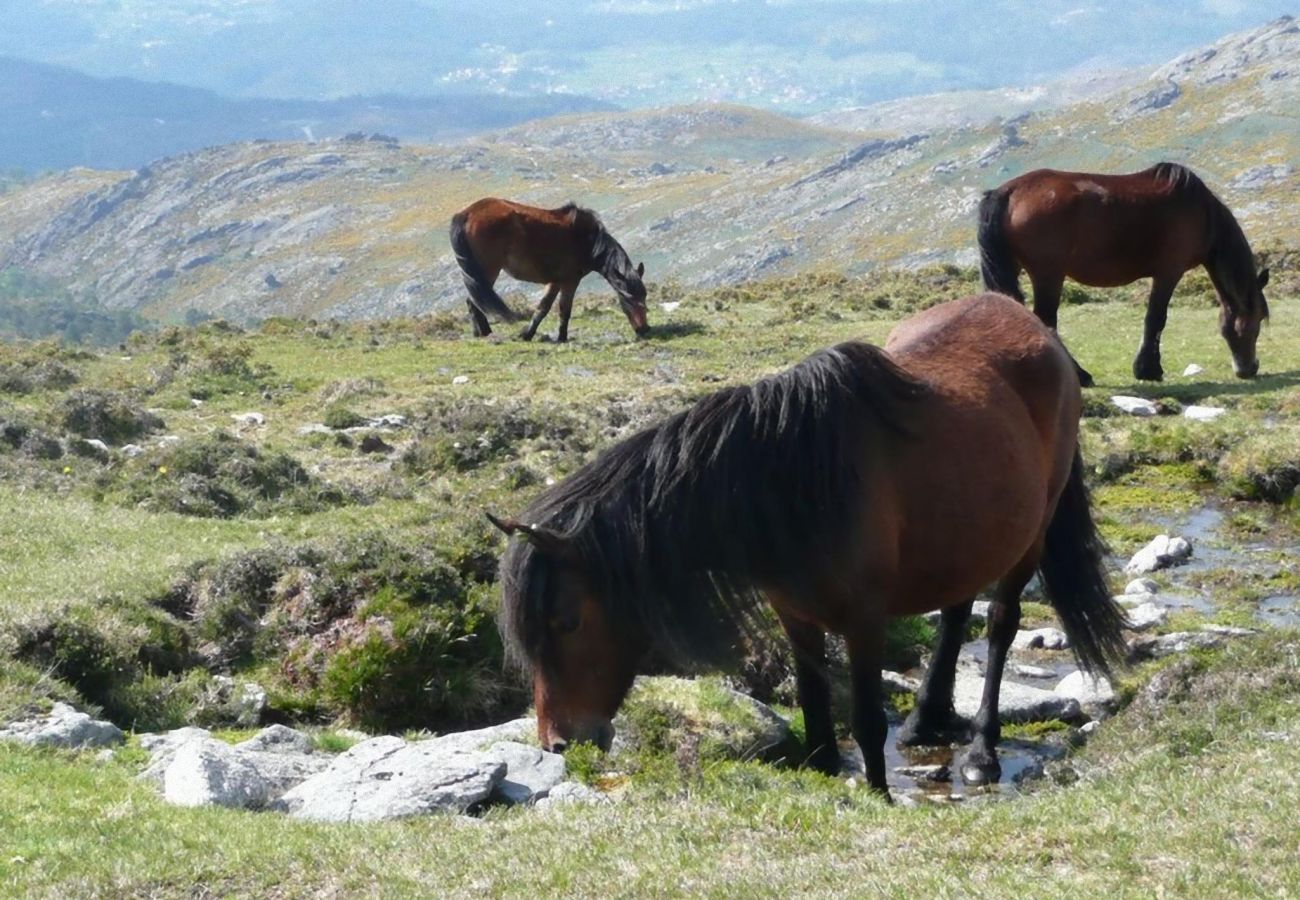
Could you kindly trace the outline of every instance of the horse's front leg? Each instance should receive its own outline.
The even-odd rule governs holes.
[[[959,767],[963,780],[969,785],[982,785],[997,782],[1001,776],[1001,769],[995,752],[1000,739],[999,693],[1006,659],[1020,622],[1020,595],[1033,572],[1033,566],[1019,566],[1000,581],[989,610],[988,631],[988,657],[981,703],[973,723],[974,738],[960,760]]]
[[[1034,311],[1038,318],[1056,332],[1058,328],[1058,315],[1063,289],[1064,275],[1042,274],[1035,276],[1031,274],[1031,280],[1033,288]],[[1082,367],[1074,356],[1069,354],[1081,386],[1090,387],[1094,385],[1094,377]]]
[[[557,341],[562,343],[568,341],[568,326],[572,311],[577,285],[565,286],[560,289],[559,302],[559,311],[560,321]]]
[[[1154,278],[1144,321],[1144,329],[1142,342],[1133,363],[1132,371],[1135,378],[1140,380],[1163,381],[1160,341],[1162,333],[1167,321],[1168,307],[1179,277],[1170,279]]]
[[[830,689],[826,668],[825,633],[820,627],[791,617],[778,610],[778,617],[791,642],[793,650],[798,700],[803,713],[807,754],[806,763],[811,767],[829,775],[838,774],[841,761],[836,741],[830,703]]]
[[[853,711],[851,726],[853,735],[863,755],[868,783],[871,789],[889,800],[884,748],[888,730],[881,689],[881,668],[885,626],[883,617],[878,621],[861,624],[845,634],[850,660]]]
[[[900,746],[941,746],[964,740],[969,733],[970,723],[956,714],[953,705],[955,671],[973,601],[969,599],[963,603],[943,609],[934,653],[917,696],[916,705],[899,731],[897,741]]]
[[[520,335],[523,340],[531,341],[534,337],[539,326],[549,312],[559,291],[558,285],[549,284],[543,296],[539,302],[537,309],[529,324]]]

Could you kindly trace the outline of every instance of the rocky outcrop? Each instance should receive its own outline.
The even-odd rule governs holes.
[[[55,702],[48,714],[12,723],[0,729],[0,742],[6,741],[37,747],[51,747],[73,749],[116,746],[124,742],[125,736],[119,728],[110,722],[95,719],[65,703]]]

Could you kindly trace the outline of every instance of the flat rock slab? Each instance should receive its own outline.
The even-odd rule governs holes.
[[[493,798],[512,804],[523,804],[533,802],[545,796],[555,787],[564,781],[567,771],[565,760],[561,755],[544,751],[539,748],[515,742],[497,742],[486,751],[486,756],[505,765],[506,771],[504,778],[497,784],[493,793]]]
[[[1071,697],[1065,697],[1051,691],[1003,680],[999,697],[999,717],[1002,722],[1020,722],[1043,721],[1055,719],[1071,720],[1081,718],[1082,712],[1079,702]],[[979,709],[984,685],[984,676],[971,669],[959,669],[954,687],[954,706],[957,713],[965,718],[973,718]]]
[[[316,821],[339,822],[381,821],[446,812],[462,813],[489,797],[506,773],[507,765],[482,754],[439,748],[436,741],[409,743],[397,737],[378,737],[355,746],[335,759],[328,768],[298,785],[277,801],[276,808],[286,811],[291,817]]]
[[[1131,415],[1146,417],[1157,415],[1159,410],[1155,403],[1144,398],[1125,395],[1115,395],[1110,398],[1112,404],[1121,410]]]
[[[12,723],[0,729],[0,741],[8,741],[31,746],[69,748],[109,747],[122,744],[125,740],[123,732],[110,722],[95,719],[65,703],[55,702],[48,714],[42,717]]]
[[[499,742],[526,743],[537,740],[537,726],[536,719],[532,717],[523,717],[501,724],[468,731],[452,733],[429,739],[423,743],[445,751],[457,750],[464,751],[482,751]]]

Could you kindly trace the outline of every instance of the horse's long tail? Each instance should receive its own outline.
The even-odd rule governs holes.
[[[1019,287],[1019,267],[1012,252],[1006,232],[1006,214],[1012,192],[1005,187],[985,192],[979,207],[978,220],[978,243],[981,261],[981,272],[985,289],[1009,295],[1024,304],[1025,298]]]
[[[466,215],[462,212],[452,217],[450,229],[450,242],[466,288],[473,304],[481,312],[486,315],[490,313],[507,322],[518,321],[518,315],[512,311],[487,279],[473,254],[466,229]]]
[[[1039,570],[1049,599],[1064,627],[1075,655],[1082,668],[1093,674],[1107,674],[1112,663],[1124,660],[1127,647],[1121,630],[1128,623],[1125,615],[1110,595],[1103,563],[1107,549],[1093,522],[1088,492],[1084,482],[1082,457],[1076,448],[1071,471],[1047,531]]]

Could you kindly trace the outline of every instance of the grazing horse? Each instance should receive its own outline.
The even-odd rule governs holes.
[[[559,342],[566,341],[574,296],[580,281],[591,272],[599,272],[617,292],[619,303],[638,337],[648,333],[643,265],[633,266],[623,247],[610,234],[593,211],[570,204],[550,210],[489,197],[472,203],[452,218],[449,238],[469,296],[467,303],[476,337],[492,333],[485,314],[491,313],[509,322],[517,318],[493,288],[501,270],[522,281],[547,284],[546,290],[531,321],[521,336],[530,341],[558,295],[560,306]]]
[[[1262,290],[1268,282],[1268,269],[1257,272],[1252,251],[1234,215],[1190,169],[1174,163],[1163,162],[1136,174],[1112,175],[1036,170],[1018,177],[985,194],[979,209],[978,237],[984,286],[1025,302],[1017,279],[1022,268],[1028,272],[1033,291],[1035,313],[1054,329],[1065,276],[1089,286],[1113,287],[1152,277],[1142,342],[1132,366],[1135,379],[1162,381],[1160,337],[1166,323],[1169,300],[1185,271],[1203,264],[1213,282],[1221,308],[1220,330],[1229,347],[1237,377],[1250,378],[1258,372],[1256,344],[1262,321],[1269,315]],[[1086,385],[1092,378],[1080,369]]]
[[[1083,667],[1102,672],[1123,652],[1123,614],[1111,599],[1102,567],[1103,547],[1091,517],[1076,437],[1082,396],[1071,360],[1053,333],[1021,305],[1002,295],[984,294],[933,308],[898,326],[885,349],[850,341],[817,353],[783,373],[721,391],[611,447],[565,480],[545,490],[518,519],[489,518],[512,539],[503,558],[501,630],[511,656],[532,669],[540,744],[555,751],[582,740],[610,746],[613,717],[645,661],[718,662],[720,652],[756,635],[763,599],[772,606],[795,650],[797,686],[807,730],[810,764],[831,773],[839,768],[826,673],[825,632],[842,634],[848,646],[853,692],[852,732],[864,756],[870,785],[887,796],[881,670],[886,619],[943,609],[937,648],[902,738],[909,743],[948,743],[959,723],[953,710],[954,677],[963,631],[977,592],[993,582],[986,684],[961,771],[972,784],[998,779],[999,687],[1009,647],[1019,625],[1021,591],[1037,570]]]

